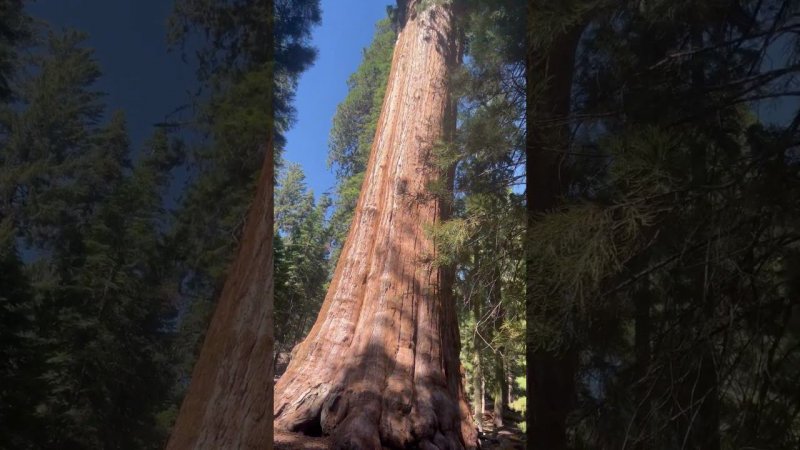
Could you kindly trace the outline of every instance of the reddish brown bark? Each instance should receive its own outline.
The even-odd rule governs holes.
[[[167,446],[167,450],[208,449],[273,449],[272,396],[273,365],[273,264],[272,253],[273,231],[273,146],[270,138],[254,202],[249,210],[239,250],[224,287],[192,375],[191,384],[184,400]]]
[[[275,422],[278,429],[330,435],[335,448],[371,450],[385,448],[455,449],[476,448],[476,437],[462,383],[459,360],[459,336],[454,304],[451,294],[452,271],[434,265],[435,245],[425,230],[448,215],[448,202],[430,193],[429,183],[443,180],[452,185],[452,172],[444,173],[433,163],[433,147],[454,129],[454,105],[448,93],[448,72],[459,61],[451,5],[438,3],[418,12],[416,0],[409,0],[404,8],[384,103],[364,181],[351,228],[317,321],[276,386]]]

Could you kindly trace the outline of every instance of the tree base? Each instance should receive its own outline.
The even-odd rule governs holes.
[[[309,390],[294,403],[276,412],[276,427],[290,432],[299,433],[309,437],[324,437],[332,449],[365,450],[381,449],[462,450],[469,447],[462,442],[462,421],[458,406],[454,404],[453,395],[447,392],[445,387],[415,387],[409,396],[384,396],[377,393],[350,388],[330,390],[326,385],[319,385]]]

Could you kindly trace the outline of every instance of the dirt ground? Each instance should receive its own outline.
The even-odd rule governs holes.
[[[523,450],[525,447],[524,434],[515,426],[506,426],[496,429],[493,424],[493,416],[488,413],[484,415],[484,423],[483,432],[479,433],[482,450]],[[295,433],[289,433],[280,431],[276,431],[275,436],[275,450],[325,450],[330,448],[329,440],[323,437],[313,437]]]
[[[326,450],[330,448],[328,440],[322,437],[313,437],[295,433],[289,433],[276,430],[274,440],[274,450]]]
[[[494,416],[490,413],[485,413],[483,417],[483,430],[479,434],[482,450],[525,450],[525,444],[524,433],[518,428],[513,420],[506,419],[503,427],[497,428],[494,425]]]

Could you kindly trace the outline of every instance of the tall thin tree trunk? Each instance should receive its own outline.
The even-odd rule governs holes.
[[[400,4],[400,26],[384,103],[353,222],[316,323],[297,350],[286,372],[276,384],[275,425],[284,430],[331,435],[335,448],[372,450],[383,448],[457,449],[477,447],[476,434],[464,391],[459,362],[459,333],[452,292],[453,270],[436,266],[436,246],[425,230],[448,217],[450,200],[431,193],[430,184],[443,181],[448,191],[452,189],[453,170],[441,171],[433,161],[436,143],[451,138],[455,127],[455,104],[449,96],[448,74],[460,59],[450,2],[437,2],[421,10],[419,0],[409,0]]]
[[[515,383],[515,379],[512,368],[513,367],[510,359],[506,359],[505,363],[506,363],[507,389],[507,405],[509,405],[509,409],[514,400],[513,391]]]
[[[508,385],[506,381],[505,361],[502,353],[505,349],[501,346],[495,354],[494,362],[495,380],[493,396],[494,400],[494,422],[496,427],[502,427],[504,424],[504,418],[508,411]]]
[[[167,450],[208,449],[272,449],[273,443],[272,409],[273,357],[273,181],[274,177],[272,136],[270,136],[254,202],[249,210],[239,250],[224,286],[192,375],[192,379],[167,446]]]
[[[481,319],[481,308],[480,295],[471,298],[475,323],[475,328],[473,331],[473,347],[474,351],[473,360],[473,376],[472,380],[473,392],[473,403],[474,413],[479,431],[483,431],[483,419],[485,394],[484,389],[484,377],[481,356],[481,349],[482,345],[478,330]]]
[[[504,351],[504,346],[499,346],[494,351],[493,365],[494,373],[494,386],[493,390],[494,408],[494,423],[496,427],[503,427],[504,417],[508,410],[508,386],[506,383],[506,377]],[[505,313],[503,308],[501,291],[502,285],[501,275],[499,266],[495,264],[493,277],[494,281],[491,289],[491,303],[496,309],[496,316],[493,321],[493,334],[496,336],[500,333],[502,324],[505,318]]]
[[[575,26],[553,38],[553,43],[543,48],[530,42],[527,58],[528,103],[526,149],[526,197],[529,229],[533,228],[537,216],[554,208],[562,191],[563,180],[559,179],[559,165],[569,141],[568,116],[570,112],[574,59],[583,26]],[[529,329],[526,342],[528,410],[527,415],[527,436],[530,447],[536,449],[559,450],[567,448],[566,420],[576,397],[574,378],[577,362],[577,349],[568,343],[555,351],[532,341],[534,333]],[[535,256],[528,251],[527,258],[528,271],[527,278],[526,318],[529,327],[542,318],[549,319],[552,314],[542,306],[546,303],[535,297],[533,260]],[[529,13],[531,27],[544,5],[540,2],[531,1]]]

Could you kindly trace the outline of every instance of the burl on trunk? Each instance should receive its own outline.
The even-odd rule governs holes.
[[[383,448],[476,449],[477,441],[460,374],[458,325],[451,290],[453,271],[434,265],[435,246],[425,229],[447,217],[449,200],[431,193],[430,183],[444,181],[452,187],[452,171],[443,171],[435,165],[433,151],[437,143],[450,138],[455,127],[455,107],[448,90],[448,74],[460,59],[450,2],[439,2],[423,7],[420,0],[410,0],[400,7],[400,27],[383,107],[353,222],[317,321],[275,387],[275,427],[310,434],[330,435],[336,448],[375,450]]]

